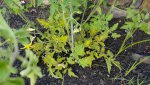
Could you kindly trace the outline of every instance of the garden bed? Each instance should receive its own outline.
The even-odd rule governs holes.
[[[0,84],[9,85],[48,85],[115,85],[150,85],[150,58],[144,58],[150,56],[150,29],[149,22],[150,16],[146,13],[145,8],[141,8],[144,10],[138,10],[134,8],[130,7],[127,10],[125,7],[121,8],[120,5],[127,5],[128,1],[121,4],[115,5],[120,8],[113,8],[114,2],[111,0],[108,2],[102,1],[102,2],[94,0],[87,2],[86,0],[82,5],[80,0],[75,1],[72,4],[68,3],[72,0],[66,0],[69,2],[61,1],[51,2],[52,4],[47,4],[43,5],[40,1],[38,2],[39,6],[34,5],[35,2],[25,2],[29,4],[23,5],[24,8],[17,8],[23,6],[15,2],[6,0],[1,9],[1,14],[0,18],[2,22],[0,24],[0,58],[6,57],[6,62],[11,61],[8,63],[3,62],[3,59],[0,60],[1,65],[0,66],[1,71],[0,75],[4,76],[4,79],[1,81],[0,79]],[[14,80],[12,79],[18,77],[23,80],[23,81],[18,79]],[[15,6],[9,3],[11,2],[17,4]],[[3,29],[4,25],[7,30]],[[3,64],[8,68],[4,68]],[[146,5],[148,10],[149,5]],[[137,6],[139,3],[134,4]],[[17,72],[13,69],[16,68]],[[9,36],[10,33],[13,36]],[[141,55],[139,56],[133,56],[135,55]],[[14,59],[10,58],[14,56]],[[138,2],[142,3],[141,0]],[[8,70],[9,67],[11,71]]]

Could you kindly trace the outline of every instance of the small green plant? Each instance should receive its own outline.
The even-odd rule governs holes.
[[[104,58],[106,62],[108,70],[109,74],[110,73],[112,65],[113,64],[119,68],[120,70],[121,68],[120,63],[115,59],[114,55],[111,51],[106,49],[105,44],[105,40],[111,37],[115,39],[120,37],[120,35],[113,31],[117,30],[118,24],[113,25],[115,26],[110,27],[109,28],[108,23],[112,18],[112,14],[105,15],[101,13],[97,15],[90,15],[91,18],[90,18],[89,22],[83,20],[80,24],[77,19],[78,17],[74,18],[75,13],[79,13],[86,9],[80,9],[82,6],[86,8],[87,1],[86,0],[83,4],[79,4],[82,0],[71,1],[73,0],[67,0],[59,2],[51,0],[52,6],[50,10],[51,10],[51,14],[48,20],[41,19],[37,19],[40,25],[44,27],[46,31],[42,32],[38,30],[37,30],[39,34],[40,32],[41,38],[36,38],[37,42],[34,43],[31,48],[35,51],[37,55],[41,56],[42,54],[44,63],[47,65],[50,75],[56,78],[63,78],[63,74],[67,74],[66,73],[70,76],[77,77],[73,72],[71,67],[69,67],[75,65],[73,64],[78,64],[84,68],[87,67],[91,67],[93,61],[100,58]],[[98,5],[99,6],[102,2],[99,2]]]
[[[26,44],[30,42],[29,41],[27,38],[31,36],[29,33],[28,29],[22,28],[21,28],[18,30],[13,30],[11,29],[3,18],[2,14],[6,15],[4,14],[7,13],[1,10],[0,17],[0,85],[24,85],[24,81],[23,77],[27,77],[30,78],[30,85],[35,85],[35,82],[38,77],[42,77],[41,71],[39,67],[37,65],[38,61],[38,57],[29,49],[24,52],[26,53],[25,57],[21,57],[24,55],[19,55],[19,50],[18,43],[22,44]],[[10,0],[5,0],[5,2],[13,12],[13,13],[18,14],[21,12],[22,12],[22,8],[20,8],[19,0],[14,0],[8,1]],[[17,70],[18,72],[17,68],[13,67],[13,66],[16,61],[16,60],[20,60],[22,63],[22,67],[20,68],[24,69],[20,72],[21,76],[15,77],[11,77],[10,78],[11,74],[15,74],[18,73]],[[16,4],[18,5],[14,5],[14,3]]]
[[[128,45],[126,45],[126,43],[134,34],[137,30],[139,30],[143,31],[147,34],[150,34],[150,30],[149,23],[145,21],[150,18],[145,14],[143,13],[139,13],[141,12],[131,8],[128,8],[127,11],[127,17],[128,21],[125,22],[125,25],[124,25],[120,28],[125,29],[126,33],[127,33],[123,42],[118,52],[115,56],[116,57],[121,53],[134,45],[146,42],[150,42],[150,39],[138,41],[137,42],[133,42]],[[125,76],[126,76],[141,63],[143,62],[141,61],[139,62],[135,62],[131,67],[131,68],[126,71]]]
[[[71,65],[78,64],[84,68],[87,67],[91,67],[92,65],[92,61],[97,60],[95,59],[103,58],[105,59],[108,70],[109,74],[110,73],[112,64],[116,66],[121,70],[120,62],[116,61],[116,57],[122,52],[134,45],[137,44],[144,42],[148,42],[150,40],[145,40],[133,43],[130,45],[126,46],[125,44],[127,40],[131,38],[135,31],[139,28],[146,33],[150,34],[149,33],[148,23],[147,23],[143,20],[148,18],[143,16],[145,15],[143,14],[139,14],[139,12],[133,9],[128,8],[127,13],[127,19],[133,19],[126,22],[125,21],[125,25],[122,28],[126,30],[127,34],[117,54],[112,53],[111,51],[106,49],[105,44],[105,40],[110,39],[108,38],[113,38],[115,39],[120,37],[121,35],[114,32],[117,28],[118,24],[113,25],[115,26],[110,27],[108,26],[108,22],[112,19],[112,15],[108,13],[109,14],[102,14],[99,7],[103,2],[103,0],[92,6],[94,6],[92,11],[88,17],[84,20],[85,15],[84,15],[87,8],[87,1],[82,0],[83,4],[78,4],[82,1],[75,0],[77,1],[68,0],[64,1],[51,1],[50,14],[51,12],[49,19],[46,20],[42,19],[37,19],[37,21],[47,30],[43,33],[38,30],[37,30],[40,34],[42,38],[37,38],[37,42],[32,45],[33,50],[39,55],[43,54],[43,60],[48,67],[48,70],[53,77],[58,78],[62,78],[62,74],[68,73],[70,76],[78,77],[74,74],[73,74],[72,70],[67,70],[72,68],[68,67]],[[73,16],[77,13],[78,14],[83,14],[81,19],[81,23],[78,22],[78,17],[74,18]],[[98,10],[98,12],[100,14],[94,15],[95,10]],[[71,71],[72,75],[69,74],[70,72],[68,71]],[[83,6],[83,9],[79,8]],[[40,48],[35,48],[38,47]]]
[[[139,85],[143,85],[145,82],[144,78],[141,82],[141,78],[140,80],[138,76],[138,78],[132,77],[128,82],[127,80],[127,84],[130,85],[136,85],[134,84]]]

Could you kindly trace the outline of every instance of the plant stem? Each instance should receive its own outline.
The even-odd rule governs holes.
[[[74,30],[72,21],[70,22],[71,30],[71,43],[72,41],[71,49],[73,53],[74,47]],[[73,16],[72,11],[73,11],[72,6],[72,0],[70,0],[70,18],[72,19]]]
[[[127,34],[120,48],[118,52],[115,56],[116,58],[122,51],[126,50],[124,49],[125,47],[125,43],[131,36],[129,35],[133,35],[137,29],[136,27],[133,31],[127,33]],[[129,34],[130,33],[132,34]]]
[[[146,42],[150,42],[150,39],[146,39],[148,40],[143,40],[135,42],[127,46],[122,50],[124,50],[128,49],[130,47],[134,46],[134,45]]]
[[[85,14],[87,7],[87,1],[86,4],[86,8],[85,6],[84,11],[81,19],[81,23],[83,23],[83,21]]]
[[[121,48],[120,46],[118,53],[114,56],[117,57],[123,50],[123,48],[125,43],[129,38],[128,39],[128,34],[127,34],[121,46]]]
[[[95,9],[94,7],[93,9],[87,18],[82,24],[84,25],[92,16],[96,11],[97,7],[100,7],[101,3],[102,3],[101,0],[99,0],[96,6],[95,5]]]
[[[112,5],[111,6],[111,7],[107,13],[107,15],[111,13],[111,12],[114,7],[117,0],[114,0]]]
[[[10,41],[10,39],[6,40],[4,42],[0,43],[0,46],[2,46],[6,43]]]

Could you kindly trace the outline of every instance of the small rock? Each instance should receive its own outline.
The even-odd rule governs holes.
[[[126,17],[126,11],[123,10],[118,8],[114,7],[112,11],[113,17],[114,18],[122,18]]]
[[[122,18],[126,17],[127,14],[125,10],[120,9],[116,7],[114,7],[111,12],[113,14],[113,18]],[[105,14],[109,11],[110,7],[104,7],[102,6],[101,8],[103,13]]]

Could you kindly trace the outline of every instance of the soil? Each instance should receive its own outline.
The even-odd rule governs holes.
[[[36,85],[62,85],[60,84],[69,85],[128,85],[129,80],[133,78],[135,85],[136,85],[137,79],[141,80],[140,81],[144,80],[144,84],[141,85],[145,85],[150,84],[150,66],[149,64],[145,64],[143,63],[138,66],[127,76],[124,74],[127,69],[132,66],[132,65],[135,61],[132,60],[130,56],[130,55],[127,54],[128,51],[132,51],[138,53],[143,53],[147,52],[147,48],[146,47],[150,46],[150,43],[143,43],[135,46],[134,46],[117,57],[117,60],[120,61],[121,64],[123,68],[124,69],[120,71],[119,69],[113,66],[112,69],[111,74],[108,74],[106,65],[104,59],[100,59],[93,62],[93,64],[91,68],[83,68],[77,65],[73,66],[73,70],[78,77],[79,78],[74,78],[67,76],[69,75],[64,75],[64,80],[56,79],[51,77],[47,71],[46,65],[44,65],[43,61],[40,59],[38,66],[40,66],[42,70],[43,76],[42,78],[38,78],[37,82],[36,80]],[[9,22],[9,23],[12,28],[16,28],[21,27],[24,23],[20,17],[16,15],[11,15]],[[121,39],[115,40],[110,39],[106,41],[108,49],[109,47],[115,52],[117,52],[123,40],[122,37]],[[137,31],[130,40],[129,42],[133,42],[146,39],[150,39],[150,35],[146,35],[146,34],[140,31]],[[117,22],[120,22],[120,26],[124,24],[124,20],[122,19],[115,19],[110,22],[110,26],[111,25]],[[13,65],[20,71],[21,71],[20,64],[22,63],[18,61]],[[30,85],[29,79],[25,78],[25,85]],[[125,34],[125,32],[121,30],[118,33]],[[11,75],[14,76],[19,76],[19,74],[15,74],[17,75]],[[30,16],[30,13],[29,14]]]

